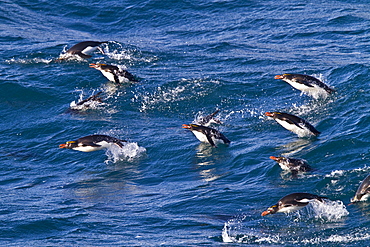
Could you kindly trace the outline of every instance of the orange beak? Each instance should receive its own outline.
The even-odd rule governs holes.
[[[60,143],[59,148],[66,148],[66,144],[61,144]]]
[[[88,65],[90,66],[88,67],[95,68],[96,64],[92,63]]]
[[[266,111],[265,116],[273,117],[273,114],[271,112],[267,112]]]
[[[261,216],[265,216],[271,213],[269,211],[265,211],[263,212],[262,212]]]
[[[276,79],[283,79],[285,78],[281,75],[277,75],[273,78]]]
[[[182,127],[183,128],[190,129],[191,127],[191,126],[187,124],[183,124]]]
[[[274,156],[270,156],[269,158],[276,161],[278,158]]]

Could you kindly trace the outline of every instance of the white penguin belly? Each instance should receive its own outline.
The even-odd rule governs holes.
[[[106,148],[108,148],[113,144],[105,141],[101,141],[96,143],[96,144],[100,146],[84,146],[82,145],[75,148],[73,149],[75,150],[85,152],[89,152],[96,151]]]
[[[108,71],[101,70],[102,74],[110,81],[115,82],[114,74],[110,73],[112,72],[106,72]]]
[[[303,92],[304,93],[309,95],[315,98],[316,99],[320,97],[324,97],[327,96],[328,93],[322,88],[317,85],[313,84],[312,87],[310,87],[301,83],[298,83],[294,81],[289,81],[285,81],[287,82],[293,87]]]
[[[192,132],[196,137],[199,141],[209,143],[209,142],[205,134],[202,133],[197,131],[192,131]]]
[[[296,134],[300,137],[309,136],[311,133],[306,127],[302,125],[301,128],[297,126],[294,124],[290,124],[287,122],[279,119],[275,119],[281,126],[292,132]]]
[[[279,212],[288,213],[296,211],[304,207],[305,206],[291,206],[287,207],[284,207],[279,210]]]

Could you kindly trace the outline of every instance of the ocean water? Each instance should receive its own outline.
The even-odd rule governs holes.
[[[370,173],[369,156],[369,115],[370,7],[367,1],[339,0],[317,1],[224,1],[220,0],[180,1],[80,1],[2,0],[0,6],[0,92],[1,96],[0,151],[0,242],[2,246],[370,246],[370,202],[348,205],[361,181]],[[216,126],[232,143],[214,148],[198,141],[192,133],[181,128],[182,124],[190,124],[199,114],[211,114],[216,109],[221,110],[217,116],[224,124]],[[313,99],[273,76],[284,73],[298,73],[316,76],[337,91],[325,99]],[[59,144],[91,134],[105,134],[129,141],[123,150],[112,149],[86,153],[58,148]],[[330,198],[325,204],[312,204],[299,211],[288,214],[281,213],[262,217],[261,213],[284,196],[294,192],[309,192]],[[304,118],[322,132],[317,138],[300,138],[263,115],[268,111],[284,111]],[[139,79],[140,83],[117,86],[110,82],[98,71],[89,67],[89,63],[104,63],[122,66]],[[67,49],[80,41],[109,41],[101,47],[106,54],[95,52],[90,59],[55,60]],[[314,170],[296,177],[286,173],[273,161],[268,158],[272,155],[306,159]],[[77,111],[68,111],[71,104],[102,90],[103,103]]]

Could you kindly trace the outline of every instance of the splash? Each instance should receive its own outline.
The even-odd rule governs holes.
[[[143,56],[142,52],[137,49],[136,47],[129,47],[125,45],[125,46],[118,42],[114,41],[110,41],[106,44],[103,44],[102,47],[103,50],[105,55],[110,59],[119,61],[126,60],[133,62],[141,62],[150,63],[158,59],[156,56],[151,56],[147,57]]]
[[[115,163],[119,161],[132,161],[137,158],[142,156],[146,151],[145,147],[140,147],[137,143],[133,142],[132,143],[128,142],[123,144],[125,145],[121,148],[114,144],[109,146],[106,152],[107,157],[109,158],[104,162],[107,163],[107,164],[111,162]]]
[[[349,215],[349,213],[346,208],[342,201],[338,200],[336,201],[324,200],[324,203],[313,201],[310,204],[311,207],[308,207],[309,211],[312,211],[312,216],[316,219],[325,221],[330,222],[335,222],[342,219],[344,217],[348,215]]]
[[[101,106],[105,105],[106,104],[98,100],[89,100],[85,102],[83,102],[84,100],[84,94],[82,90],[79,91],[81,91],[78,99],[76,103],[76,101],[72,101],[70,104],[70,109],[76,111],[80,111],[95,110],[101,108]],[[94,92],[93,92],[90,97],[94,95],[96,93]],[[82,102],[84,103],[81,103]]]
[[[226,221],[222,230],[222,238],[223,242],[227,243],[231,243],[235,241],[233,239],[230,235],[229,223],[227,222]]]

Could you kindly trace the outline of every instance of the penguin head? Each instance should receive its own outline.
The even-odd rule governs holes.
[[[355,203],[359,201],[360,201],[358,197],[357,199],[357,195],[355,196],[354,197],[350,199],[351,204]]]
[[[88,65],[90,66],[88,67],[94,68],[99,70],[103,69],[104,66],[106,66],[106,64],[101,64],[97,63],[97,64],[92,63]]]
[[[99,63],[95,64],[91,63],[90,65],[89,63],[89,67],[97,69],[97,70],[109,72],[119,71],[119,68],[118,67],[114,65],[102,64]]]
[[[78,145],[77,141],[69,141],[64,144],[60,144],[59,147],[60,148],[72,149],[78,146]]]
[[[275,79],[288,80],[290,80],[294,78],[294,75],[292,74],[288,74],[286,73],[281,75],[277,75],[273,78]]]
[[[279,163],[286,162],[287,160],[288,159],[284,157],[280,157],[270,156],[269,158],[273,160],[274,160]]]
[[[278,204],[276,204],[272,206],[267,209],[266,211],[262,212],[261,216],[265,216],[269,214],[273,214],[277,212],[279,209]]]
[[[275,119],[275,118],[279,118],[281,115],[281,113],[279,112],[267,112],[266,111],[265,116],[271,117]]]

